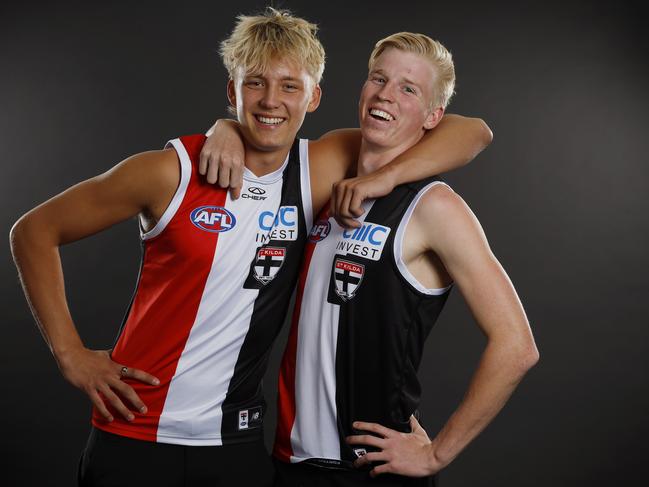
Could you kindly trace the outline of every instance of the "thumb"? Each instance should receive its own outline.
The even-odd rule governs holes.
[[[424,430],[423,429],[419,422],[417,420],[414,415],[411,415],[410,419],[410,423],[411,431],[413,433],[419,432]]]

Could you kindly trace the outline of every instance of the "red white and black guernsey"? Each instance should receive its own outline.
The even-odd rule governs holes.
[[[180,163],[180,183],[168,207],[155,227],[142,235],[143,257],[136,290],[112,353],[113,360],[149,372],[160,379],[161,384],[155,387],[127,380],[148,407],[147,414],[137,414],[134,422],[127,422],[117,413],[111,423],[103,421],[97,411],[93,411],[93,426],[108,432],[137,439],[184,445],[218,445],[258,440],[261,436],[265,406],[261,384],[271,346],[284,320],[312,219],[307,140],[296,140],[283,166],[273,173],[258,177],[246,169],[240,198],[233,202],[228,192],[206,182],[197,172],[199,156],[205,137],[198,135],[172,140],[167,144],[177,152]]]
[[[330,467],[345,468],[367,450],[346,445],[345,436],[358,433],[352,429],[353,420],[375,422],[399,431],[410,431],[409,418],[417,409],[420,399],[420,386],[417,375],[424,343],[447,298],[450,288],[427,289],[409,272],[402,259],[402,249],[405,230],[414,209],[422,195],[432,186],[443,183],[434,177],[417,183],[399,186],[388,196],[364,203],[365,212],[360,229],[345,230],[324,212],[316,221],[310,233],[300,274],[297,297],[289,339],[280,370],[278,407],[279,413],[274,455],[281,461],[295,463],[304,461]]]

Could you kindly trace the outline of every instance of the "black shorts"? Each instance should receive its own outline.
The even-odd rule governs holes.
[[[133,439],[109,433],[93,428],[79,464],[78,480],[80,487],[143,487],[147,486],[164,487],[203,487],[240,486],[269,487],[273,485],[274,477],[274,467],[262,441],[222,446],[187,446],[166,444]]]
[[[361,486],[392,487],[436,487],[436,477],[415,478],[389,474],[382,474],[374,478],[370,477],[368,470],[347,470],[326,468],[304,463],[290,464],[274,459],[276,471],[276,478],[275,487],[352,487]]]

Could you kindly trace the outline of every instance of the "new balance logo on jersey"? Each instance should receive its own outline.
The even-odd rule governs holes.
[[[345,301],[346,301],[354,297],[363,279],[365,269],[364,265],[338,258],[336,258],[334,264],[335,291],[337,295]]]
[[[228,210],[219,206],[201,206],[193,210],[190,215],[190,219],[195,226],[205,231],[215,233],[223,232],[231,230],[236,224],[236,217]]]
[[[242,410],[238,411],[238,430],[243,430],[257,428],[262,425],[262,407],[258,406],[250,409]]]
[[[263,247],[258,250],[254,267],[254,277],[260,282],[265,285],[273,279],[281,267],[286,257],[286,249],[278,247]]]
[[[381,258],[381,254],[391,230],[389,227],[384,226],[368,222],[364,222],[360,228],[354,229],[345,229],[341,237],[336,246],[336,250],[342,253],[349,255],[349,254],[377,261]]]
[[[260,231],[257,235],[256,241],[263,244],[271,240],[275,240],[292,241],[297,240],[298,234],[298,211],[296,206],[281,206],[277,213],[270,211],[265,211],[260,213],[258,223]]]
[[[310,232],[309,237],[309,241],[315,243],[319,242],[327,237],[331,229],[331,225],[328,220],[320,220],[315,223]]]

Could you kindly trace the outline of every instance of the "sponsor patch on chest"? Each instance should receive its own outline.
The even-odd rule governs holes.
[[[389,227],[369,222],[364,222],[360,228],[354,229],[345,229],[336,244],[335,249],[337,253],[356,256],[376,261],[380,260],[385,245],[391,230]]]
[[[298,234],[298,210],[297,206],[280,206],[277,212],[269,211],[264,211],[259,214],[258,223],[259,230],[256,239],[258,243],[264,244],[272,240],[291,241],[297,240]]]

